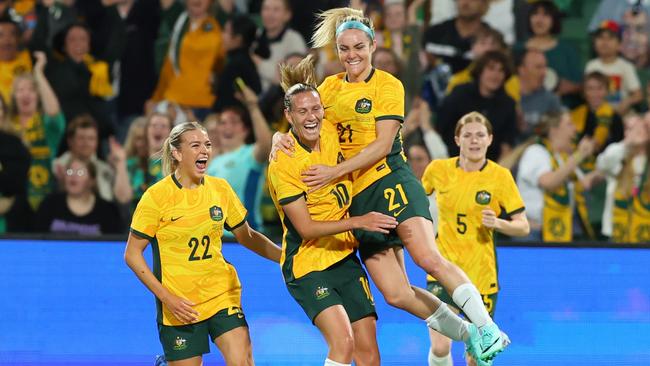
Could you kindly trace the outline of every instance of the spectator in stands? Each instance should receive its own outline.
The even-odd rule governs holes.
[[[119,213],[116,206],[100,197],[96,192],[96,172],[94,164],[89,161],[83,161],[73,157],[65,167],[64,182],[64,191],[50,194],[44,199],[36,215],[36,230],[42,232],[83,235],[97,235],[119,233],[123,231]]]
[[[608,102],[606,98],[608,92],[609,80],[607,76],[597,71],[586,74],[584,83],[583,92],[585,103],[571,111],[571,117],[576,127],[579,139],[583,136],[589,136],[593,138],[596,146],[596,151],[601,151],[611,142],[615,142],[620,141],[623,137],[623,124],[620,116]]]
[[[421,27],[418,23],[417,12],[424,2],[424,0],[416,0],[411,2],[407,8],[404,0],[385,0],[383,3],[382,20],[384,26],[382,31],[377,33],[376,38],[378,48],[373,57],[373,63],[377,62],[378,50],[383,47],[392,50],[399,59],[399,64],[403,65],[400,79],[403,83],[406,95],[406,109],[410,108],[411,102],[414,94],[416,94],[421,80],[422,67],[420,63],[420,51],[422,40],[422,31]]]
[[[122,157],[122,149],[111,137],[111,148],[108,160],[113,164],[110,164],[97,157],[99,142],[99,133],[97,124],[90,115],[80,115],[72,120],[67,126],[66,133],[67,144],[69,149],[53,162],[52,169],[60,183],[64,181],[66,168],[70,160],[74,158],[79,160],[92,162],[96,173],[96,185],[99,196],[106,201],[123,204],[130,201],[132,194],[127,171],[126,156]]]
[[[65,119],[61,111],[57,97],[44,75],[44,69],[47,62],[46,54],[37,51],[34,55],[36,60],[34,67],[33,75],[23,74],[15,77],[11,97],[11,107],[9,115],[9,121],[12,131],[19,135],[30,151],[32,160],[29,173],[28,191],[28,199],[32,209],[36,210],[44,197],[55,189],[55,180],[51,173],[52,160],[57,156],[58,148],[65,129]]]
[[[87,26],[81,23],[75,23],[59,33],[54,39],[55,51],[54,55],[46,70],[47,77],[60,101],[62,110],[67,121],[72,121],[75,117],[85,114],[91,115],[98,124],[100,141],[105,141],[113,132],[113,121],[110,106],[106,99],[113,96],[109,67],[108,63],[94,58],[90,53],[91,34]]]
[[[497,30],[487,27],[480,29],[472,42],[472,46],[470,51],[472,60],[478,59],[488,51],[497,50],[506,53],[508,52],[508,47],[505,42],[502,35]],[[476,61],[473,61],[468,67],[452,75],[447,86],[446,94],[449,94],[455,87],[472,81],[471,71]],[[516,76],[512,76],[506,80],[504,87],[508,95],[516,101],[520,101],[519,85]]]
[[[378,47],[373,54],[372,66],[376,68],[387,72],[399,79],[401,75],[403,69],[403,65],[401,61],[393,49],[382,47]]]
[[[224,47],[226,51],[226,63],[222,73],[218,79],[216,86],[217,100],[213,109],[218,112],[230,106],[244,106],[235,97],[235,92],[238,90],[237,83],[238,78],[251,88],[257,95],[261,92],[261,81],[255,64],[250,54],[252,45],[255,39],[256,29],[255,23],[246,15],[235,15],[232,19],[228,20],[225,25],[222,39]]]
[[[406,146],[411,145],[421,145],[426,148],[429,159],[443,159],[449,157],[446,145],[439,134],[432,126],[432,113],[427,102],[421,99],[416,99],[411,109],[408,113],[402,127],[402,137]],[[407,148],[406,151],[408,156],[410,148]],[[418,176],[418,179],[422,177]]]
[[[0,18],[0,94],[6,101],[10,101],[11,92],[14,79],[16,75],[27,73],[31,71],[32,67],[32,62],[28,51],[19,49],[20,31],[18,25],[8,18]]]
[[[171,118],[168,114],[154,112],[147,117],[144,126],[144,146],[140,146],[141,142],[135,142],[139,139],[138,125],[130,132],[132,143],[127,144],[127,167],[130,185],[133,191],[132,202],[132,209],[134,209],[147,188],[165,177],[162,172],[162,163],[159,155],[162,150],[164,141],[169,135],[173,126]]]
[[[257,97],[253,91],[245,85],[241,85],[242,102],[246,105],[248,112],[236,107],[228,107],[221,112],[218,127],[218,139],[222,154],[214,158],[210,163],[207,170],[208,175],[226,179],[251,215],[248,219],[252,227],[257,229],[261,228],[261,220],[259,216],[259,211],[262,188],[264,181],[264,170],[271,148],[271,131],[259,108]]]
[[[544,86],[544,81],[547,70],[546,56],[543,52],[536,49],[526,49],[522,54],[517,57],[517,70],[519,82],[520,102],[521,109],[523,116],[523,123],[520,129],[520,141],[533,135],[541,117],[548,113],[561,111],[563,107],[561,102],[557,95],[547,90]]]
[[[161,4],[159,0],[102,0],[105,7],[104,34],[106,45],[103,55],[112,64],[112,70],[116,70],[113,79],[116,96],[115,104],[117,120],[116,133],[120,142],[124,140],[129,125],[132,119],[144,113],[143,106],[153,92],[157,81],[157,72],[154,66],[154,47],[160,23]]]
[[[12,130],[7,122],[8,114],[8,106],[0,95],[0,234],[7,232],[27,232],[32,222],[32,212],[27,202],[27,191],[28,173],[31,159],[29,151],[17,135]]]
[[[569,242],[577,236],[573,229],[578,219],[574,217],[573,196],[573,179],[576,169],[584,160],[592,155],[594,150],[594,141],[588,137],[581,139],[574,151],[573,142],[576,135],[576,130],[568,112],[555,112],[542,116],[538,128],[541,139],[537,137],[532,137],[516,150],[522,152],[517,175],[517,183],[526,207],[526,214],[530,224],[531,232],[528,239],[535,241],[556,242]]]
[[[648,158],[650,154],[650,114],[646,113],[644,120],[638,114],[628,114],[624,119],[625,125],[624,140],[612,143],[598,156],[596,164],[597,170],[601,175],[607,179],[607,196],[602,219],[602,234],[615,242],[623,243],[628,242],[650,242],[650,231],[641,229],[642,225],[650,228],[650,215],[644,205],[639,203],[650,201],[650,190],[648,180]]]
[[[50,50],[54,47],[54,38],[57,34],[78,21],[79,15],[74,5],[74,0],[67,0],[63,1],[57,0],[42,0],[40,6],[36,6],[36,25],[30,43],[30,48],[36,50],[41,50],[46,52]]]
[[[536,49],[544,52],[547,62],[547,74],[545,84],[546,88],[555,92],[560,96],[577,95],[580,91],[580,85],[582,77],[581,68],[582,63],[574,46],[558,38],[561,31],[561,14],[556,5],[551,0],[542,0],[530,4],[528,19],[530,37],[524,44],[514,47],[519,51],[523,49]]]
[[[636,104],[642,101],[643,97],[640,82],[637,74],[634,65],[620,56],[620,26],[615,22],[607,20],[603,22],[593,35],[594,47],[597,57],[588,62],[585,69],[585,74],[594,71],[598,71],[608,76],[609,81],[607,101],[613,106],[620,115],[624,115],[631,108]]]
[[[284,92],[280,85],[273,85],[259,97],[259,105],[264,117],[268,122],[273,131],[287,132],[290,126],[284,114]],[[282,63],[291,66],[297,65],[306,55],[301,53],[293,53],[286,56]],[[335,64],[340,65],[337,59]],[[274,207],[273,212],[277,213]],[[278,78],[279,76],[279,69],[278,71]]]
[[[305,54],[307,50],[304,40],[300,34],[288,26],[292,16],[291,6],[288,0],[264,0],[262,4],[261,15],[262,23],[263,27],[259,33],[257,39],[257,46],[253,58],[257,66],[262,82],[262,90],[266,91],[273,85],[279,85],[278,72],[278,65],[288,54],[297,53]]]
[[[216,99],[212,87],[212,81],[215,76],[215,70],[219,70],[223,66],[224,56],[222,45],[221,28],[216,19],[209,13],[213,0],[188,0],[185,5],[187,9],[179,15],[175,22],[171,35],[167,55],[164,61],[157,86],[145,110],[153,110],[150,105],[165,100],[192,110],[194,116],[199,119],[203,119],[210,111]]]
[[[487,117],[493,124],[493,142],[487,153],[488,158],[495,161],[508,154],[515,142],[517,135],[515,101],[504,91],[504,82],[510,77],[512,68],[510,60],[507,55],[499,51],[489,51],[476,61],[476,65],[471,72],[473,82],[456,87],[442,102],[438,111],[438,120],[436,126],[447,147],[450,156],[458,155],[459,149],[454,140],[454,131],[456,123],[462,116],[472,111],[477,111]]]
[[[221,154],[221,150],[219,144],[219,137],[218,126],[220,115],[217,113],[211,113],[203,120],[202,124],[208,134],[208,138],[210,139],[212,146],[212,153],[210,159]]]
[[[457,16],[451,19],[430,27],[425,32],[423,40],[423,47],[429,58],[428,62],[430,67],[441,61],[449,65],[453,73],[459,72],[468,66],[471,62],[470,53],[471,42],[481,29],[489,26],[481,20],[488,9],[489,4],[489,0],[456,0]]]

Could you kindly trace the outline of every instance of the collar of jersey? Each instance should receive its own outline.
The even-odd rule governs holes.
[[[486,166],[488,165],[488,161],[487,157],[484,163],[479,170],[479,171],[483,171]],[[456,160],[455,166],[458,168],[460,168],[460,157],[457,157]]]
[[[178,188],[181,189],[183,188],[182,184],[178,181],[175,175],[175,173],[172,173],[171,176],[173,181]],[[204,178],[202,178],[200,182],[201,185],[205,184],[204,183]]]
[[[373,67],[371,70],[371,71],[368,76],[364,81],[364,83],[368,83],[371,79],[373,76],[375,72],[375,68]],[[351,81],[349,81],[347,73],[346,73],[345,77],[345,81],[349,83]]]
[[[312,149],[306,145],[305,145],[301,142],[299,138],[293,129],[292,127],[290,130],[290,131],[293,136],[299,145],[305,150],[309,153],[313,152],[312,151]]]

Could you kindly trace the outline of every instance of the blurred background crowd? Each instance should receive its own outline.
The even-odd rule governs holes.
[[[487,156],[512,170],[523,196],[533,231],[539,234],[542,225],[563,224],[543,221],[543,212],[557,202],[566,202],[570,241],[650,242],[650,187],[647,157],[650,152],[650,83],[650,0],[352,0],[63,0],[0,0],[0,233],[46,233],[84,235],[118,234],[127,232],[131,214],[144,190],[163,177],[158,152],[175,123],[197,120],[207,128],[214,148],[207,174],[227,178],[249,211],[249,224],[272,235],[281,231],[278,216],[266,189],[266,167],[273,132],[289,130],[282,109],[283,92],[279,84],[279,63],[295,64],[310,53],[315,55],[320,79],[342,71],[335,49],[310,49],[310,38],[318,11],[347,5],[363,9],[375,22],[377,45],[372,65],[397,76],[406,88],[406,115],[402,131],[406,156],[418,177],[431,160],[458,155],[453,129],[460,116],[475,110],[485,115],[494,126],[494,141]]]

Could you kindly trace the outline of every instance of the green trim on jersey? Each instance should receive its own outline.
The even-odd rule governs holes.
[[[244,218],[241,222],[237,224],[232,227],[231,227],[226,223],[224,223],[224,228],[229,231],[231,231],[231,232],[244,224],[247,220]]]
[[[149,240],[150,242],[156,239],[153,239],[155,238],[149,236],[146,234],[132,228],[130,228],[130,231],[143,239]]]
[[[285,282],[289,282],[295,280],[293,273],[293,257],[297,254],[302,243],[302,238],[298,232],[293,225],[289,218],[285,215],[283,219],[283,223],[286,227],[285,240],[286,245],[285,252],[285,260],[282,266],[282,271]]]
[[[282,206],[284,206],[302,197],[305,197],[306,200],[306,192],[302,192],[293,196],[283,198],[279,200],[279,204]]]
[[[401,123],[405,122],[404,121],[404,117],[399,115],[383,115],[385,116],[380,116],[375,118],[375,121],[392,120],[397,120]]]
[[[162,283],[162,268],[160,256],[159,244],[156,237],[151,240],[153,263],[153,273],[156,278]],[[158,297],[155,297],[156,303],[157,321],[159,324],[163,324],[163,320],[162,303]]]

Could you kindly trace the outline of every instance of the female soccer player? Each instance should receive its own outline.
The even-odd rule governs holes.
[[[211,143],[204,128],[194,121],[175,126],[164,144],[162,152],[163,170],[167,176],[146,190],[134,213],[125,254],[126,263],[156,297],[159,334],[166,358],[171,366],[197,366],[202,364],[202,354],[209,352],[209,341],[213,341],[222,353],[227,365],[253,365],[253,361],[248,326],[241,308],[241,286],[234,267],[223,259],[221,238],[224,229],[230,230],[241,244],[260,255],[276,262],[280,260],[281,250],[263,235],[249,227],[245,219],[247,212],[226,180],[204,175],[211,152]],[[154,266],[152,273],[142,254],[149,242],[153,245]]]
[[[284,226],[282,270],[288,290],[325,337],[330,349],[324,365],[351,365],[353,358],[357,365],[379,365],[379,353],[376,340],[376,315],[367,277],[355,254],[357,243],[350,229],[362,229],[386,234],[398,224],[396,218],[373,212],[357,217],[349,217],[347,211],[350,204],[351,180],[346,175],[329,183],[317,192],[309,193],[307,185],[301,181],[301,172],[314,164],[335,164],[342,156],[336,131],[328,122],[323,123],[324,111],[316,88],[313,61],[309,56],[294,68],[281,66],[282,86],[285,91],[285,115],[291,126],[291,135],[298,145],[293,157],[281,153],[276,161],[271,162],[268,175],[270,192]]]
[[[360,243],[359,252],[368,272],[388,303],[426,320],[430,327],[438,331],[443,326],[440,320],[454,317],[449,309],[422,289],[411,287],[405,273],[401,248],[402,242],[417,264],[428,273],[439,279],[474,325],[460,328],[454,339],[467,341],[470,353],[476,352],[480,359],[489,360],[509,342],[493,321],[484,307],[479,293],[460,269],[440,255],[437,249],[426,196],[420,183],[408,167],[403,152],[399,133],[404,113],[404,90],[401,82],[386,72],[374,69],[371,64],[371,56],[376,47],[372,22],[360,11],[349,8],[338,8],[323,12],[312,41],[315,48],[324,47],[335,43],[339,59],[346,71],[326,78],[319,88],[327,119],[336,125],[345,161],[337,165],[317,164],[305,172],[304,181],[313,192],[334,180],[352,173],[353,188],[350,214],[355,217],[374,210],[396,217],[400,225],[388,235],[354,229],[354,235]]]
[[[526,236],[529,232],[529,225],[526,218],[524,204],[510,171],[487,159],[487,150],[492,142],[492,124],[479,112],[472,112],[463,116],[457,123],[455,129],[455,141],[460,149],[459,157],[435,160],[428,165],[422,177],[422,182],[426,193],[430,195],[435,192],[439,216],[437,243],[444,257],[459,266],[478,287],[487,311],[493,316],[499,289],[495,249],[494,231],[511,236]],[[436,332],[430,331],[432,347],[429,356],[429,366],[449,366],[453,364],[450,352],[452,340]],[[437,280],[429,276],[427,288],[435,295],[458,311],[451,297]],[[504,213],[507,219],[500,218]]]

